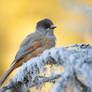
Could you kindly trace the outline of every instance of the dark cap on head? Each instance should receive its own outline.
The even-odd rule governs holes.
[[[42,28],[40,27],[45,28],[50,28],[51,26],[52,24],[53,26],[53,23],[50,19],[46,18],[38,22],[36,28]]]

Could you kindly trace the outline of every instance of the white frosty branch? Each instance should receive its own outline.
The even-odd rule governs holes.
[[[0,89],[0,92],[4,92],[4,91],[9,89],[10,90],[14,90],[10,92],[28,92],[28,89],[34,87],[32,86],[38,87],[42,86],[44,83],[49,82],[54,82],[56,83],[54,88],[54,92],[68,92],[66,89],[68,85],[71,85],[75,91],[76,92],[91,92],[92,86],[92,46],[81,44],[76,44],[72,45],[65,47],[52,48],[52,49],[44,51],[40,56],[30,59],[26,64],[25,62],[16,74],[9,82],[9,83]],[[46,65],[50,65],[53,66],[53,65],[57,67],[62,66],[64,67],[64,72],[62,72],[62,68],[59,73],[58,75],[56,72],[51,72],[50,74],[47,74],[48,70],[47,72],[48,68],[46,66]],[[60,79],[57,81],[55,81],[55,79]],[[51,69],[54,71],[53,68]]]

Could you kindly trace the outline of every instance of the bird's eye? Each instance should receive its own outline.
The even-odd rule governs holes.
[[[50,25],[48,24],[44,24],[44,26],[43,24],[44,28],[48,29],[49,27],[50,29]]]
[[[51,27],[49,26],[45,26],[46,29],[49,29]]]

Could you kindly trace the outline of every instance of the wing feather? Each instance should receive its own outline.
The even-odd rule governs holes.
[[[31,34],[30,34],[25,38],[21,44],[19,49],[16,55],[14,61],[10,64],[12,64],[17,61],[24,57],[24,55],[25,55],[32,52],[40,46],[41,46],[41,42],[39,42],[43,39],[41,35],[37,33],[33,33]]]

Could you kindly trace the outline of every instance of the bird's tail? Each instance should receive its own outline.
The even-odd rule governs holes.
[[[15,68],[16,67],[15,64],[12,64],[12,66],[10,68],[4,75],[0,81],[0,85],[2,85],[5,81],[7,78]]]

